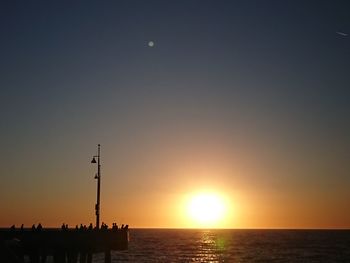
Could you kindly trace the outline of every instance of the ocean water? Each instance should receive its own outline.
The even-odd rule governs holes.
[[[257,262],[261,263],[266,262],[322,262],[326,263],[339,262],[350,263],[350,230],[177,230],[155,229],[130,229],[130,236],[129,249],[126,251],[112,251],[112,262],[232,262]],[[104,254],[93,254],[93,263],[104,263]],[[47,263],[53,262],[52,257],[48,257]]]
[[[112,262],[323,262],[327,263],[334,262],[350,262],[350,230],[170,230],[148,229],[130,229],[130,237],[129,250],[121,252],[112,252]],[[93,262],[104,262],[104,254],[98,254],[93,256]]]

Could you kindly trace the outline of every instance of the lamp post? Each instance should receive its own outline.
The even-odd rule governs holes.
[[[97,179],[97,201],[95,206],[96,222],[96,229],[99,229],[100,227],[100,186],[101,176],[100,153],[100,144],[98,144],[98,154],[94,156],[91,162],[92,163],[96,164],[96,159],[94,158],[97,158],[97,173],[94,178]]]

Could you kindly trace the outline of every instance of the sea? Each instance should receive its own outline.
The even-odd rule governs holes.
[[[322,262],[326,263],[337,262],[344,262],[350,263],[350,230],[230,230],[201,230],[167,229],[130,229],[130,236],[129,249],[126,251],[116,251],[112,252],[112,262],[234,262]],[[93,257],[93,262],[98,263],[104,263],[104,254],[95,254]]]

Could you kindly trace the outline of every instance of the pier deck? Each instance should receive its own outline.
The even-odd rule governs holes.
[[[53,255],[55,262],[77,262],[78,254],[81,262],[89,262],[92,254],[101,252],[105,252],[105,262],[110,262],[110,250],[124,250],[128,249],[129,234],[128,229],[107,229],[91,230],[69,229],[65,230],[57,229],[41,229],[41,231],[29,229],[0,229],[0,242],[2,249],[6,250],[13,255],[19,258],[20,263],[24,255],[28,255],[31,262],[45,262],[46,255]],[[85,258],[86,256],[86,260],[81,260]]]

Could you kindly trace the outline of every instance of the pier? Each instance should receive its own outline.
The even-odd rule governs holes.
[[[111,263],[111,251],[116,250],[128,250],[129,233],[128,229],[123,229],[95,229],[91,230],[71,229],[62,230],[60,229],[43,229],[39,231],[30,229],[0,229],[0,246],[1,252],[0,261],[6,263],[23,263],[26,255],[31,263],[43,263],[47,262],[47,256],[52,256],[55,263],[91,263],[93,253],[105,253],[105,263]]]
[[[119,228],[114,222],[110,230],[104,222],[100,227],[100,209],[101,177],[101,147],[98,143],[97,154],[93,155],[92,164],[97,164],[97,172],[94,177],[97,181],[97,192],[95,208],[96,222],[95,228],[90,224],[89,228],[81,226],[81,228],[69,229],[67,225],[63,224],[61,229],[55,228],[48,228],[44,229],[40,223],[38,227],[26,228],[15,228],[14,224],[11,228],[0,228],[0,263],[23,263],[25,257],[28,257],[30,263],[45,263],[47,260],[47,256],[53,256],[54,263],[78,263],[91,263],[93,253],[105,253],[105,263],[111,263],[111,250],[128,250],[129,234],[128,225]]]

